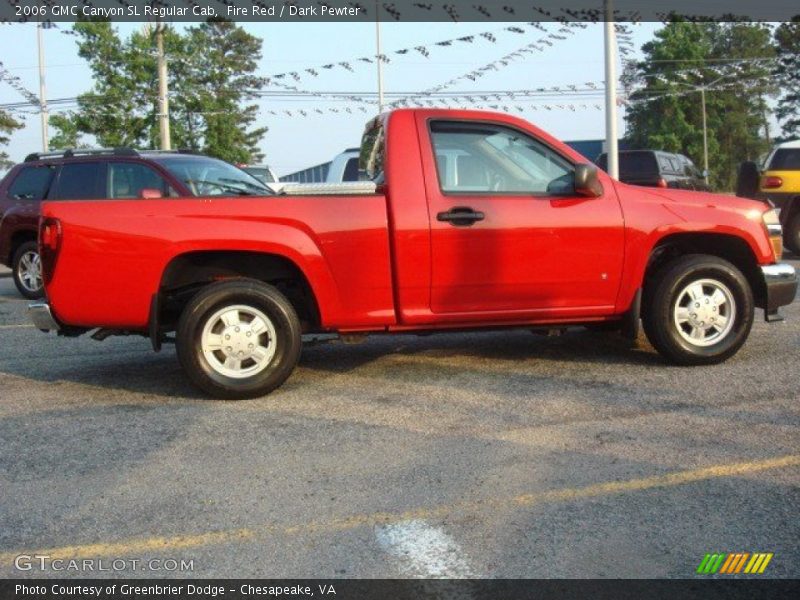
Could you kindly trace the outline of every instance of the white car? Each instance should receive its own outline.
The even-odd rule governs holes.
[[[263,183],[268,184],[277,182],[278,178],[268,165],[259,165],[237,164],[237,166]]]
[[[368,179],[364,171],[359,169],[359,148],[349,148],[335,157],[330,164],[326,178],[326,183],[336,183],[364,181]]]

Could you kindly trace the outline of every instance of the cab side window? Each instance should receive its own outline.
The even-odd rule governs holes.
[[[48,199],[69,200],[86,200],[101,199],[106,196],[105,183],[106,164],[102,162],[81,162],[63,164]]]
[[[431,124],[431,136],[436,159],[440,187],[444,193],[461,193],[528,194],[548,196],[574,194],[574,169],[568,161],[540,142],[517,130],[500,125],[476,123],[438,121]]]
[[[10,185],[7,192],[8,197],[17,200],[41,200],[45,198],[54,174],[54,168],[47,166],[23,167]]]
[[[170,195],[170,189],[165,179],[153,169],[146,165],[132,162],[109,163],[108,167],[107,190],[107,197],[111,199],[126,199],[139,198],[142,189],[155,189],[161,192],[165,197]]]

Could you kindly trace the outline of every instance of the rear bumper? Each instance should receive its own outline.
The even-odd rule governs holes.
[[[61,327],[55,319],[47,302],[35,302],[28,305],[28,316],[30,320],[37,329],[44,331],[58,331]]]
[[[797,292],[798,284],[797,274],[795,268],[791,265],[784,263],[778,263],[770,265],[762,266],[761,269],[765,284],[766,293],[765,314],[767,321],[780,319],[771,317],[777,317],[777,311],[781,307],[792,303]]]

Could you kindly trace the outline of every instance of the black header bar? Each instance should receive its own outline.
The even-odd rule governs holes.
[[[371,22],[377,19],[388,22],[491,22],[568,21],[605,21],[606,10],[604,0],[529,0],[357,0],[0,0],[0,21],[6,23],[40,21],[71,22],[82,19],[99,19],[120,22],[136,22],[162,20],[168,22],[200,22],[214,17],[240,22]],[[800,13],[797,0],[702,0],[610,0],[615,21],[663,21],[673,19],[732,21],[787,21]]]
[[[271,599],[290,600],[308,599],[363,600],[516,600],[572,599],[613,600],[639,599],[656,600],[768,600],[800,597],[800,581],[764,579],[604,580],[581,579],[571,580],[373,580],[318,579],[302,580],[181,580],[117,579],[95,580],[73,579],[43,579],[37,580],[6,580],[0,582],[0,597],[6,600],[82,600],[86,599],[117,600],[136,598],[154,600],[175,600],[227,598],[233,600]]]

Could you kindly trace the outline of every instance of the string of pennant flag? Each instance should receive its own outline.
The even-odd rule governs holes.
[[[0,81],[5,82],[32,104],[39,105],[39,97],[35,94],[26,88],[22,84],[20,77],[16,76],[9,72],[0,60]]]

